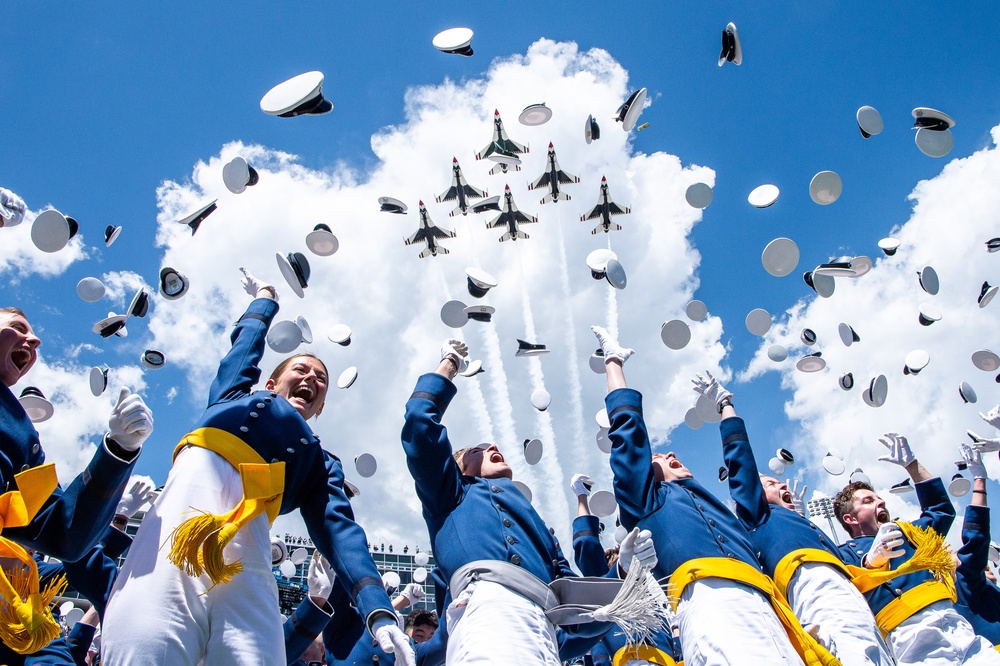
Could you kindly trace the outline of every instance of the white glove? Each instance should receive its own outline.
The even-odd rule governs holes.
[[[785,483],[789,488],[792,495],[792,502],[794,510],[802,516],[808,518],[809,516],[806,509],[805,498],[808,488],[805,484],[800,491],[798,487],[798,479],[792,482],[787,479]]]
[[[570,487],[575,496],[588,496],[590,495],[592,483],[588,475],[582,474],[575,474],[572,478]]]
[[[117,507],[116,514],[130,518],[148,501],[152,501],[158,494],[154,492],[152,484],[142,480],[136,480],[127,493],[122,496]]]
[[[381,617],[373,622],[372,631],[373,635],[383,652],[395,655],[395,662],[403,666],[416,666],[415,657],[413,649],[406,634],[399,628],[395,620],[387,617]]]
[[[636,526],[625,538],[621,543],[618,563],[622,570],[627,573],[634,559],[638,559],[640,565],[651,571],[658,562],[651,531],[647,530],[640,531]]]
[[[978,435],[971,430],[967,430],[967,434],[973,442],[972,448],[982,453],[988,453],[1000,451],[1000,439],[996,439],[984,438]]]
[[[411,582],[405,586],[403,590],[400,592],[400,596],[404,597],[409,603],[412,606],[425,596],[425,592],[423,588],[420,584]]]
[[[311,558],[307,574],[307,579],[308,593],[310,597],[318,597],[327,600],[332,590],[335,578],[335,574],[326,558],[321,555],[319,550],[315,550]]]
[[[137,451],[153,431],[153,422],[152,413],[139,394],[132,394],[127,387],[123,387],[116,405],[109,419],[109,431],[107,436],[115,442],[123,449],[130,452]]]
[[[622,347],[617,340],[614,339],[605,328],[598,326],[591,326],[592,331],[594,332],[600,344],[604,354],[605,364],[612,359],[618,360],[622,365],[626,362],[631,355],[635,353],[633,349]]]
[[[868,568],[880,568],[891,559],[905,555],[905,551],[900,548],[904,542],[903,534],[895,523],[886,523],[879,527],[869,551],[864,559],[864,565]]]
[[[442,344],[441,351],[441,360],[447,358],[451,358],[455,363],[459,374],[467,370],[469,363],[469,357],[468,346],[460,340],[452,338],[447,340]]]
[[[721,415],[721,403],[727,399],[732,399],[733,394],[722,386],[718,381],[710,372],[706,370],[705,377],[698,373],[692,381],[694,385],[693,390],[706,398],[715,404],[717,410]]]
[[[888,462],[904,467],[904,468],[914,462],[915,458],[909,445],[905,437],[896,433],[887,433],[883,436],[887,439],[880,438],[879,440],[888,450],[890,454],[879,457],[879,461]]]
[[[11,227],[19,225],[23,220],[26,209],[26,204],[18,195],[11,191],[4,188],[0,188],[0,227]]]
[[[962,457],[966,463],[969,471],[972,475],[974,479],[987,479],[988,475],[985,468],[980,451],[977,450],[964,443],[960,443],[959,447]]]
[[[256,278],[244,267],[238,269],[244,274],[244,278],[241,279],[241,283],[245,291],[253,298],[257,298],[260,291],[264,289],[270,289],[274,295],[273,300],[278,302],[278,293],[276,288],[272,285]]]
[[[988,412],[987,414],[979,413],[980,417],[987,423],[995,428],[1000,429],[1000,405],[997,405]]]

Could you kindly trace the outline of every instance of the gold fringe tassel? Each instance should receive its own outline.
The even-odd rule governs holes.
[[[37,584],[37,570],[33,571],[28,567],[17,566],[10,574],[9,579],[12,587],[16,593],[16,598],[8,598],[4,595],[3,604],[0,608],[0,637],[6,645],[19,654],[33,654],[61,635],[61,627],[52,614],[51,605],[54,599],[62,595],[66,591],[67,583],[65,575],[56,577],[41,591],[32,591],[32,574]]]

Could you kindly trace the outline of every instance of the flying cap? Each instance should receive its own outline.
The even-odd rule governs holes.
[[[306,344],[311,344],[313,341],[313,334],[310,326],[304,316],[300,315],[296,317],[295,322],[298,326],[301,332],[301,341]]]
[[[738,66],[742,63],[742,48],[736,25],[730,21],[722,32],[722,45],[718,61],[718,66],[722,67],[725,62],[731,62]]]
[[[523,454],[526,462],[530,465],[534,465],[539,462],[543,453],[543,447],[542,442],[538,439],[525,439],[523,442]]]
[[[977,403],[977,396],[973,388],[968,383],[963,381],[959,387],[959,394],[965,404]]]
[[[291,562],[297,566],[303,564],[309,556],[309,552],[304,548],[301,547],[296,549],[290,554],[289,559]]]
[[[817,339],[817,335],[812,329],[808,328],[804,328],[800,334],[800,339],[802,343],[808,346],[811,346],[816,343]]]
[[[627,285],[627,278],[625,270],[621,263],[615,257],[608,260],[605,270],[605,277],[610,284],[615,288],[622,291]]]
[[[959,473],[955,473],[948,487],[949,494],[954,497],[961,497],[969,493],[972,488],[972,482]]]
[[[282,539],[276,537],[272,537],[271,542],[271,558],[272,566],[276,566],[281,564],[287,556],[287,548]]]
[[[501,196],[495,196],[483,199],[474,203],[470,206],[470,210],[475,214],[491,211],[501,211],[501,206],[499,202]]]
[[[929,364],[929,353],[922,349],[916,349],[909,352],[905,358],[903,371],[905,375],[916,375]]]
[[[506,148],[497,142],[493,143],[494,148],[493,152],[486,158],[494,162],[508,167],[521,165],[521,159],[517,154]]]
[[[685,306],[685,312],[689,319],[696,322],[703,321],[707,315],[707,307],[701,300],[692,300]]]
[[[782,237],[769,241],[762,254],[761,260],[765,270],[771,275],[777,277],[783,277],[791,273],[798,264],[800,254],[798,246],[790,239]]]
[[[517,338],[518,345],[518,349],[514,356],[535,356],[549,353],[544,344],[531,343]]]
[[[589,504],[592,514],[600,518],[606,517],[614,514],[618,508],[614,493],[607,490],[598,490],[593,493],[589,499]]]
[[[386,571],[381,575],[383,586],[390,595],[398,588],[401,583],[401,579],[398,573],[394,571]]]
[[[411,576],[413,581],[421,584],[425,582],[427,578],[428,574],[427,569],[423,567],[418,567],[413,570]]]
[[[105,286],[98,278],[92,277],[85,277],[78,282],[77,287],[77,293],[80,298],[86,302],[91,303],[99,301],[103,297],[106,292]]]
[[[465,308],[464,313],[468,319],[484,322],[490,322],[495,311],[494,306],[482,305],[473,305]]]
[[[861,255],[852,258],[850,262],[850,267],[853,273],[853,274],[847,277],[855,278],[855,279],[868,273],[873,266],[873,262],[869,257]]]
[[[619,107],[615,121],[623,123],[623,130],[628,133],[634,128],[638,119],[642,112],[646,97],[647,92],[646,88],[642,88],[637,91],[633,92],[623,104]]]
[[[591,142],[600,138],[600,129],[597,121],[590,114],[585,124],[585,140],[587,144],[593,143]]]
[[[950,130],[937,131],[924,128],[917,129],[914,139],[916,145],[921,152],[926,155],[933,158],[938,158],[943,157],[949,153],[954,145],[954,137]]]
[[[812,277],[815,282],[815,277],[820,275],[832,277],[855,277],[855,272],[852,266],[853,257],[847,256],[841,256],[832,259],[826,263],[820,265],[812,271]]]
[[[338,378],[337,385],[339,389],[348,389],[354,384],[358,376],[358,368],[352,366],[345,369]]]
[[[47,253],[55,253],[65,248],[71,238],[77,234],[79,226],[75,219],[65,216],[57,210],[50,209],[44,211],[37,216],[32,224],[30,235],[33,243],[40,250]]]
[[[530,487],[526,484],[518,480],[514,480],[512,483],[527,500],[530,504],[533,496]]]
[[[613,259],[617,259],[617,255],[609,249],[603,248],[590,252],[586,258],[586,262],[591,271],[592,277],[596,280],[605,279],[608,262]]]
[[[846,469],[844,462],[839,458],[829,453],[822,459],[822,467],[830,474],[836,476],[843,474]]]
[[[935,270],[931,266],[927,266],[917,272],[919,284],[924,291],[931,295],[936,295],[939,291],[940,285],[938,276]]]
[[[948,130],[955,125],[955,121],[948,115],[938,110],[926,107],[918,107],[913,109],[912,114],[915,120],[913,128],[921,128],[933,131],[942,132]]]
[[[324,79],[323,73],[318,71],[310,71],[296,76],[273,87],[260,99],[260,108],[265,114],[282,117],[294,117],[300,115],[321,115],[330,112],[333,108],[333,103],[323,97],[322,90]]]
[[[54,413],[54,409],[51,403],[45,397],[40,389],[32,386],[28,386],[23,389],[19,398],[19,402],[24,409],[32,423],[38,423],[43,422],[51,418]]]
[[[333,233],[328,225],[320,223],[315,226],[313,231],[306,235],[306,246],[310,251],[319,256],[330,256],[337,252],[339,248],[339,241]]]
[[[893,256],[896,252],[900,244],[899,240],[891,237],[887,237],[880,240],[878,243],[879,248],[888,256]]]
[[[839,385],[843,390],[848,391],[852,389],[854,385],[854,380],[853,373],[847,372],[839,377]]]
[[[603,349],[598,348],[589,358],[589,366],[594,373],[601,374],[606,374],[605,359]]]
[[[540,411],[545,411],[551,403],[551,395],[543,388],[539,388],[532,392],[530,397],[530,401],[533,407]]]
[[[210,202],[201,206],[197,210],[178,220],[178,224],[186,225],[190,227],[192,232],[192,237],[196,233],[203,221],[217,209],[217,198]]]
[[[878,134],[882,132],[884,125],[881,115],[874,107],[868,106],[861,106],[856,113],[856,119],[860,133],[866,139]]]
[[[424,552],[419,552],[414,555],[414,564],[419,567],[426,567],[429,563],[429,555]]]
[[[311,272],[308,260],[303,253],[296,252],[285,255],[276,252],[276,261],[283,277],[295,294],[300,298],[304,298],[304,288],[308,287],[308,282]]]
[[[327,334],[329,340],[341,346],[347,346],[351,344],[351,338],[352,332],[350,327],[345,324],[336,324],[330,328]]]
[[[162,368],[165,363],[165,355],[160,351],[152,349],[147,349],[141,354],[140,359],[141,364],[145,367],[153,370]]]
[[[721,421],[721,416],[717,408],[715,401],[709,399],[704,396],[699,396],[696,402],[695,407],[696,412],[703,422],[707,424],[713,424]]]
[[[609,428],[605,428],[601,427],[596,434],[596,443],[600,451],[606,454],[610,454],[612,447],[612,442],[609,436]]]
[[[524,108],[519,117],[521,124],[528,126],[538,126],[544,124],[550,120],[552,116],[552,111],[542,102],[537,104],[532,104]]]
[[[849,483],[854,483],[858,482],[868,484],[870,487],[871,483],[871,478],[860,468],[856,468],[849,478]]]
[[[680,350],[687,346],[691,339],[691,332],[687,323],[679,319],[674,319],[664,323],[661,327],[660,336],[663,343],[669,348],[675,350]]]
[[[721,465],[718,470],[718,478],[719,482],[725,482],[729,477],[729,473],[728,469],[725,465]]]
[[[610,429],[610,420],[606,408],[603,408],[597,411],[595,415],[595,420],[599,428],[606,429]]]
[[[303,341],[303,333],[297,322],[289,320],[282,320],[273,324],[269,329],[266,335],[266,341],[268,346],[277,353],[282,354],[286,354],[295,351]]]
[[[127,311],[127,315],[139,318],[143,318],[147,315],[149,307],[149,297],[147,293],[144,289],[140,289],[134,296]]]
[[[779,448],[776,452],[776,457],[781,460],[784,464],[789,465],[794,464],[794,457],[792,453],[788,450],[783,448]]]
[[[881,407],[886,402],[888,387],[887,380],[885,375],[879,375],[872,379],[867,390],[871,400],[871,406],[876,407]]]
[[[745,322],[746,327],[751,334],[759,336],[763,336],[770,330],[772,323],[772,319],[770,313],[761,308],[753,309],[746,317]]]
[[[466,269],[468,292],[475,298],[483,298],[491,288],[496,287],[498,283],[497,279],[485,271],[475,267],[470,267]]]
[[[988,558],[990,563],[996,565],[1000,564],[1000,545],[997,544],[997,542],[991,541],[989,548],[989,553]]]
[[[279,564],[279,570],[283,577],[290,579],[295,576],[297,569],[295,565],[291,561],[286,559]]]
[[[986,246],[987,252],[994,253],[1000,251],[1000,237],[995,237],[985,242]]]
[[[168,300],[175,300],[181,298],[187,291],[189,287],[189,282],[186,276],[171,267],[165,267],[161,269],[159,276],[159,289],[162,296]]]
[[[924,326],[929,326],[941,319],[941,312],[933,305],[928,303],[920,304],[918,319],[919,323]]]
[[[842,180],[836,172],[830,171],[819,171],[812,179],[809,186],[809,191],[811,199],[817,204],[822,205],[828,205],[834,203],[840,196],[842,192],[843,186]]]
[[[363,478],[370,478],[377,472],[377,462],[374,456],[370,453],[366,452],[356,456],[354,460],[357,473]]]
[[[704,209],[713,201],[713,189],[706,183],[699,182],[693,184],[688,187],[685,193],[685,198],[688,204],[693,207],[699,209]]]
[[[470,378],[485,371],[481,360],[476,359],[471,361],[465,371],[460,373],[464,377]]]
[[[110,247],[118,238],[122,230],[121,226],[108,225],[105,230],[104,236],[106,247]]]
[[[855,342],[860,342],[860,338],[852,326],[844,322],[841,322],[838,327],[838,333],[844,345],[850,347]]]
[[[696,408],[692,407],[687,410],[684,417],[685,424],[692,430],[697,430],[705,424],[698,414]]]
[[[451,328],[460,328],[465,326],[469,321],[468,316],[465,312],[466,306],[463,302],[456,300],[452,300],[445,303],[442,307],[440,312],[440,316],[444,324]]]
[[[250,166],[242,156],[237,156],[223,167],[223,178],[225,186],[234,194],[241,194],[247,187],[256,185],[259,180],[259,175],[257,171]]]
[[[769,458],[768,467],[773,474],[778,475],[784,474],[786,466],[783,461],[776,457]]]
[[[771,206],[777,201],[780,192],[778,187],[772,184],[765,184],[757,187],[748,195],[748,202],[753,206],[757,208],[766,208]]]
[[[383,196],[378,199],[381,212],[387,212],[397,214],[406,214],[408,209],[404,203],[398,199],[391,197]]]
[[[821,352],[815,352],[799,359],[796,364],[796,368],[803,372],[810,373],[819,371],[826,367],[826,362],[821,356]]]
[[[981,291],[977,299],[979,307],[983,308],[991,302],[995,296],[998,290],[998,287],[992,286],[986,281],[984,281],[981,288]]]
[[[444,30],[436,34],[432,41],[433,46],[438,50],[444,53],[464,56],[469,57],[474,54],[471,43],[475,33],[470,29],[463,27],[457,27]]]
[[[108,381],[109,369],[95,366],[90,369],[89,376],[89,385],[92,393],[96,398],[103,394],[107,387]]]
[[[803,274],[803,279],[807,285],[823,298],[829,298],[834,293],[836,284],[834,278],[829,275],[821,273],[816,273],[819,267],[813,271],[808,271]]]
[[[127,315],[120,315],[109,313],[108,317],[96,323],[92,328],[93,332],[98,333],[103,338],[107,338],[115,334],[124,329],[125,323],[127,319]]]
[[[779,344],[771,344],[767,350],[767,355],[769,359],[775,362],[783,362],[787,357],[787,351],[785,347]]]
[[[1000,356],[989,350],[983,349],[975,351],[972,355],[972,362],[978,369],[989,372],[997,370],[1000,366]]]
[[[902,482],[895,484],[890,488],[889,492],[896,495],[912,492],[914,491],[910,478],[905,478]]]

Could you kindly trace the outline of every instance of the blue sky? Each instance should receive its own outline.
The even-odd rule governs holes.
[[[339,254],[312,263],[317,277],[303,302],[284,289],[280,319],[304,313],[318,330],[315,348],[333,367],[358,366],[362,379],[346,393],[335,391],[317,429],[328,448],[349,461],[364,448],[376,449],[381,472],[363,483],[358,513],[374,540],[420,540],[421,529],[396,440],[406,396],[419,373],[433,367],[440,340],[452,334],[436,316],[442,302],[464,294],[463,267],[478,264],[501,277],[496,324],[489,332],[474,322],[461,331],[491,373],[465,382],[446,420],[458,440],[496,438],[512,458],[521,439],[539,435],[561,454],[547,466],[514,468],[535,489],[542,515],[565,536],[568,523],[566,484],[576,470],[608,481],[606,460],[595,452],[592,414],[602,406],[603,382],[586,368],[591,323],[611,324],[638,353],[625,369],[644,397],[654,435],[710,481],[721,458],[715,426],[691,432],[681,421],[694,396],[686,385],[694,369],[722,371],[748,425],[762,467],[777,446],[791,447],[802,462],[788,471],[828,494],[847,479],[824,474],[817,463],[833,441],[885,488],[903,476],[876,459],[880,432],[903,431],[934,472],[948,473],[965,428],[993,435],[975,414],[1000,402],[996,384],[967,361],[972,349],[995,346],[996,314],[963,310],[983,279],[1000,280],[981,243],[997,234],[992,129],[1000,123],[996,66],[990,60],[995,3],[912,6],[822,2],[739,8],[727,3],[636,3],[613,9],[606,3],[439,3],[372,10],[363,4],[247,2],[238,6],[192,3],[154,6],[11,3],[4,20],[17,29],[3,41],[0,185],[19,193],[36,213],[50,205],[81,221],[83,240],[54,258],[22,245],[28,227],[0,230],[0,263],[0,301],[23,306],[44,339],[42,368],[28,378],[62,400],[56,419],[40,428],[64,478],[87,459],[77,432],[97,436],[107,404],[86,394],[86,370],[95,363],[111,365],[120,383],[144,382],[158,428],[137,469],[163,483],[173,445],[197,415],[230,324],[243,306],[236,265],[277,281],[273,251],[304,251],[303,235],[322,220],[342,239]],[[416,228],[416,199],[429,202],[448,187],[451,154],[458,156],[470,183],[498,195],[508,181],[522,210],[541,218],[528,241],[498,245],[479,219],[448,218],[448,204],[429,205],[435,223],[458,232],[452,255],[421,260],[400,241]],[[614,296],[578,268],[587,252],[608,242],[576,218],[595,203],[601,175],[607,175],[615,201],[633,208],[609,240],[629,271],[630,287]],[[101,341],[89,326],[126,301],[141,282],[152,286],[165,263],[201,279],[181,301],[156,300],[149,319],[132,323],[127,340]],[[802,281],[800,273],[839,254],[881,256],[876,241],[905,224],[907,241],[898,256],[821,303]],[[312,68],[322,70],[334,111],[323,117],[282,119],[261,114],[258,100],[273,84]],[[500,108],[510,137],[532,145],[523,171],[508,178],[488,175],[472,156],[490,140],[492,108]],[[816,329],[831,368],[813,377],[794,372],[795,351],[781,367],[759,359],[769,343],[795,338],[806,323]],[[913,145],[911,108],[935,107],[955,117],[955,147],[943,160],[925,157]],[[581,177],[570,202],[541,206],[524,184],[539,175],[548,140],[555,141],[562,168]],[[945,320],[931,330],[910,327],[922,299],[912,269],[927,262],[942,273]],[[659,324],[680,317],[691,295],[707,303],[710,315],[683,354],[659,344]],[[875,411],[835,386],[846,370],[890,378],[890,403]],[[794,239],[802,252],[798,269],[780,280],[763,272],[759,252],[779,235]],[[262,184],[237,198],[221,188],[221,165],[239,152],[262,168]],[[647,130],[626,136],[610,118],[629,90],[648,88]],[[475,29],[474,58],[443,55],[429,45],[434,33],[457,24]],[[844,196],[825,208],[810,201],[807,183],[820,170],[835,170],[844,179]],[[221,208],[192,240],[171,223],[199,202],[219,196]],[[740,28],[745,62],[717,67],[721,30],[731,20]],[[105,276],[114,297],[92,306],[77,299],[73,285],[85,275]],[[514,340],[532,330],[554,350],[534,362],[513,358]],[[748,334],[742,320],[755,307],[766,308],[780,324],[766,341]],[[886,131],[864,142],[853,116],[866,103],[881,111]],[[714,183],[714,201],[702,214],[683,203],[684,187],[698,180]],[[520,127],[516,115],[527,103],[547,101],[556,115],[542,128]],[[931,352],[932,364],[916,379],[899,374],[906,350],[919,346]],[[347,321],[357,332],[352,348],[321,346],[325,327]],[[763,182],[779,185],[781,198],[765,211],[749,207],[745,196]],[[146,346],[166,348],[168,368],[142,374],[135,361]],[[376,196],[401,196],[412,209],[407,217],[378,215]],[[534,414],[525,397],[540,384],[554,395],[548,415]],[[836,337],[836,323],[851,320],[863,343],[846,351]],[[592,112],[603,127],[601,142],[583,145],[583,120]],[[407,488],[398,510],[388,514],[377,498],[389,488]],[[978,405],[962,405],[954,388],[965,379],[979,391]],[[100,242],[107,223],[126,228],[112,249]],[[592,87],[576,74],[603,67]]]

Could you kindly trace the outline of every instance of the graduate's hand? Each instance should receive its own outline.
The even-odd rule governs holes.
[[[373,635],[383,652],[395,655],[396,663],[405,666],[416,666],[414,651],[410,644],[409,639],[398,626],[395,620],[383,616],[373,622],[372,631]]]
[[[109,419],[109,426],[108,437],[126,451],[131,452],[136,452],[153,431],[153,420],[151,411],[145,403],[140,395],[131,393],[127,387],[123,387],[116,405]]]

